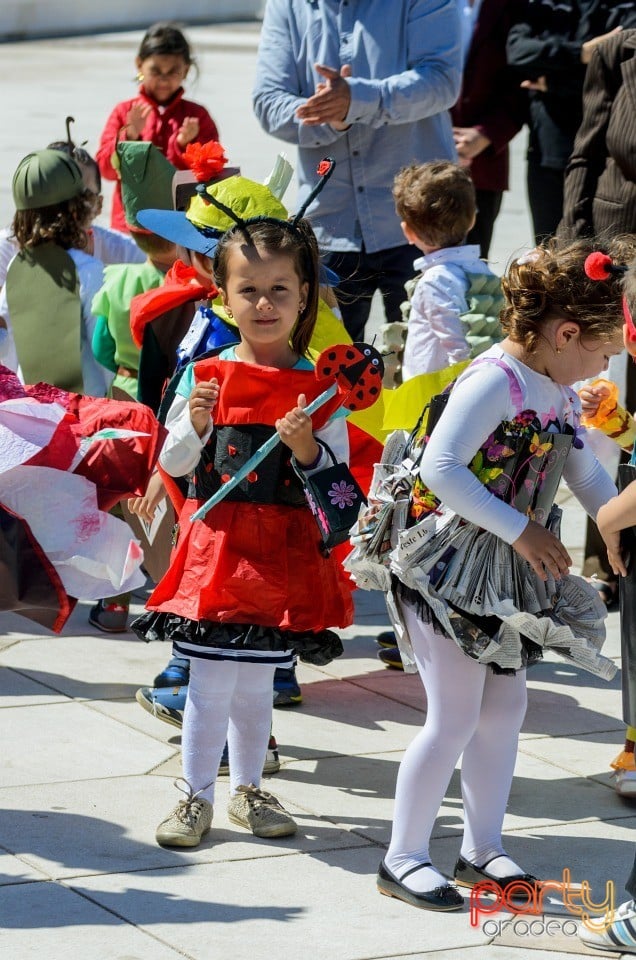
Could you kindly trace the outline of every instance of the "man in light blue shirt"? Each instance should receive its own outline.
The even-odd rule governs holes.
[[[315,183],[317,163],[327,155],[337,161],[333,177],[308,210],[326,262],[342,279],[337,291],[346,327],[355,340],[362,340],[374,290],[383,293],[387,321],[401,320],[399,305],[404,299],[403,283],[413,275],[413,252],[404,241],[390,190],[397,171],[414,160],[456,159],[449,110],[458,97],[461,75],[461,30],[457,0],[268,0],[264,17],[253,98],[256,116],[267,133],[298,146],[299,205]]]

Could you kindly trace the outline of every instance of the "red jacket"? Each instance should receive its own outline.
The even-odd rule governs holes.
[[[120,184],[116,172],[111,163],[111,158],[126,126],[126,118],[133,104],[140,102],[151,105],[152,111],[148,117],[140,139],[152,142],[177,169],[186,169],[187,165],[183,159],[183,151],[176,142],[178,132],[186,117],[194,117],[199,120],[200,130],[196,142],[205,143],[211,140],[218,140],[218,130],[207,110],[201,105],[183,98],[183,89],[179,90],[169,104],[160,113],[158,103],[147,95],[142,85],[137,96],[116,106],[111,113],[102,133],[96,157],[102,176],[106,179],[117,181],[112,201],[111,226],[117,230],[128,231],[122,203]]]
[[[526,102],[525,92],[520,89],[518,79],[506,64],[506,38],[511,25],[514,3],[510,0],[483,0],[478,16],[465,65],[459,99],[451,111],[453,125],[459,127],[476,127],[491,140],[491,145],[471,161],[470,172],[477,189],[499,192],[508,189],[508,143],[521,128],[525,120]]]

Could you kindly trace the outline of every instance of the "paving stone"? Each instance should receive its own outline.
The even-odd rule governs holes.
[[[272,840],[255,839],[245,830],[230,823],[225,813],[229,787],[227,780],[218,782],[213,830],[196,849],[179,850],[160,847],[155,840],[155,828],[182,796],[173,786],[171,779],[137,776],[127,776],[101,781],[80,781],[1,790],[0,844],[23,861],[27,880],[42,875],[56,879],[115,873],[143,871],[160,868],[177,874],[194,863],[266,858],[335,849],[368,846],[371,841],[341,829],[294,804],[289,803],[289,811],[298,819],[299,831],[294,837]],[[7,862],[7,874],[17,873],[17,865]]]

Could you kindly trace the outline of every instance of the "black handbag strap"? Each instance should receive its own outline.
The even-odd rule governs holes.
[[[324,449],[330,457],[334,466],[338,463],[334,453],[327,443],[323,440],[314,437],[318,446]],[[293,455],[291,461],[294,470],[303,483],[306,481],[306,475],[305,473],[296,460],[296,459]]]

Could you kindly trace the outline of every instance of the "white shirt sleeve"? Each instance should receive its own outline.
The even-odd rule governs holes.
[[[339,416],[328,421],[326,425],[314,433],[316,440],[324,442],[331,450],[337,463],[343,463],[348,464],[349,458],[349,449],[348,434],[345,417]],[[333,465],[333,460],[327,451],[321,445],[321,456],[314,469],[304,471],[308,477]]]
[[[418,283],[414,291],[408,324],[407,337],[410,370],[420,372],[428,370],[425,361],[428,356],[431,333],[435,336],[447,357],[447,365],[458,363],[469,357],[470,353],[464,334],[460,316],[467,310],[466,293],[469,281],[465,278],[461,279],[449,271],[439,271],[431,270]],[[422,351],[422,363],[417,362]]]
[[[485,363],[468,369],[453,388],[446,408],[435,428],[423,455],[419,472],[426,486],[435,493],[444,504],[468,521],[475,523],[511,544],[522,534],[528,522],[528,518],[490,492],[469,469],[468,465],[484,442],[503,421],[512,419],[517,411],[513,407],[506,373],[494,364]]]
[[[4,286],[6,279],[8,268],[11,261],[18,251],[18,243],[12,235],[12,231],[10,227],[5,227],[0,230],[0,286]]]
[[[210,425],[203,437],[199,437],[191,422],[189,407],[189,399],[177,393],[168,411],[165,425],[168,431],[168,435],[164,443],[160,456],[159,461],[164,470],[170,475],[176,477],[186,476],[194,470],[198,463],[203,449],[213,430],[213,421],[210,417]]]
[[[125,263],[144,263],[147,257],[131,237],[116,230],[93,223],[92,227],[94,246],[93,255],[107,265]]]
[[[6,324],[6,331],[0,328],[0,363],[10,369],[14,372],[18,372],[18,358],[10,320],[8,305],[6,294],[6,285],[0,291],[0,315],[4,320]]]

